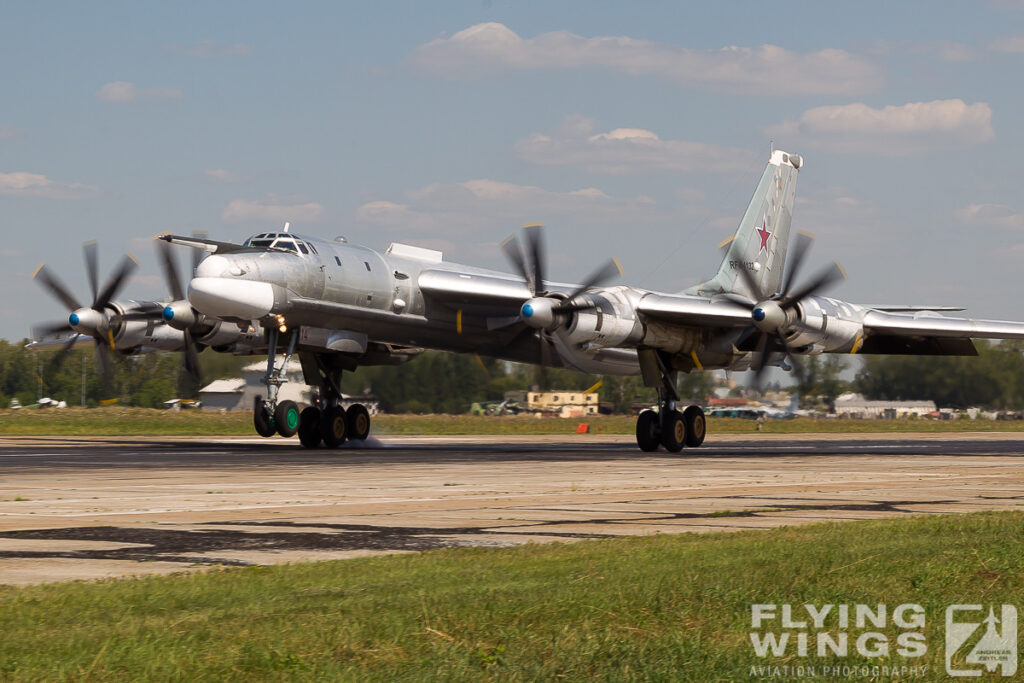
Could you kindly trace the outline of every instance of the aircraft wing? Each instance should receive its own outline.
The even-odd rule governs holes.
[[[1024,339],[1024,323],[1019,322],[946,317],[941,315],[891,313],[875,310],[866,312],[863,320],[864,330],[867,335],[884,335],[918,337],[1009,339]]]
[[[531,293],[523,280],[516,278],[504,278],[486,274],[468,273],[440,270],[425,270],[419,274],[418,284],[424,295],[449,305],[475,304],[488,304],[514,306],[520,305],[531,297]]]
[[[740,327],[752,324],[750,308],[727,300],[717,300],[694,296],[650,294],[642,298],[636,310],[643,319],[651,319],[673,324],[688,326],[719,327]]]

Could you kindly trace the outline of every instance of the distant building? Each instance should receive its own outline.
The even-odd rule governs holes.
[[[937,411],[935,401],[908,401],[866,400],[861,394],[847,393],[835,398],[835,415],[842,417],[869,419],[896,419],[910,416],[921,417],[928,415]]]
[[[547,392],[533,391],[510,391],[505,393],[506,401],[519,403],[531,412],[555,414],[564,418],[572,418],[598,414],[600,401],[598,392],[586,392],[567,390],[552,390]]]
[[[267,386],[261,382],[266,372],[266,361],[259,361],[243,368],[244,377],[216,380],[199,390],[203,410],[217,411],[251,411],[256,396],[266,396]],[[279,401],[291,400],[301,405],[312,405],[315,388],[305,384],[300,364],[294,360],[289,362],[286,373],[289,381],[281,385],[278,396]],[[379,412],[379,402],[373,395],[357,396],[343,395],[340,405],[346,408],[353,403],[362,403],[372,416]]]

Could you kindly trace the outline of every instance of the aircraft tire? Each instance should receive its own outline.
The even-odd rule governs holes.
[[[706,436],[706,418],[704,412],[699,406],[692,405],[683,410],[683,417],[686,430],[685,447],[698,447],[702,445]]]
[[[637,443],[640,449],[645,452],[652,452],[657,450],[661,444],[660,435],[660,426],[658,413],[649,409],[641,412],[637,418],[636,431],[636,435]]]
[[[300,414],[298,432],[300,443],[307,448],[317,448],[323,439],[320,428],[320,424],[321,414],[319,408],[311,406],[304,409]]]
[[[273,416],[267,408],[263,401],[262,397],[257,396],[254,400],[253,419],[255,430],[261,437],[271,437],[276,433],[276,429]]]
[[[661,442],[667,451],[674,453],[680,452],[683,448],[685,444],[687,436],[686,423],[684,419],[683,414],[678,411],[672,410],[665,418],[661,434]]]
[[[300,413],[297,405],[294,401],[288,400],[280,402],[277,406],[274,415],[274,420],[277,432],[283,437],[288,438],[294,436],[300,424]]]
[[[348,428],[345,410],[339,406],[332,406],[323,411],[320,423],[320,430],[325,447],[332,448],[339,447],[346,439],[348,435]]]
[[[369,413],[365,406],[361,404],[353,404],[346,410],[346,417],[348,424],[348,439],[351,441],[364,441],[368,436],[370,431],[371,421]]]

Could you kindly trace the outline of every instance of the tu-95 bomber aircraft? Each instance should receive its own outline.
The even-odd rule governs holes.
[[[753,370],[758,378],[769,365],[789,369],[799,355],[824,353],[975,355],[974,338],[1024,338],[1024,323],[943,316],[960,308],[901,305],[858,305],[822,295],[845,274],[836,262],[803,284],[796,284],[812,240],[800,232],[787,259],[796,183],[803,158],[775,149],[734,236],[724,244],[725,257],[713,278],[679,293],[664,293],[608,283],[622,273],[614,259],[577,285],[549,281],[541,227],[525,226],[523,242],[513,235],[502,246],[515,272],[505,273],[444,261],[440,252],[393,242],[384,254],[339,238],[331,241],[284,231],[256,234],[240,245],[194,236],[164,235],[158,239],[204,252],[184,293],[176,276],[170,277],[172,301],[168,305],[148,303],[97,316],[89,312],[114,305],[106,302],[73,312],[66,327],[99,340],[97,326],[166,325],[178,331],[188,365],[198,347],[267,353],[266,392],[254,405],[254,426],[261,436],[297,434],[305,447],[329,446],[367,438],[371,420],[364,406],[340,407],[341,374],[363,365],[402,363],[429,348],[567,368],[594,374],[641,375],[646,386],[657,388],[659,408],[641,412],[636,422],[636,442],[643,451],[701,446],[706,436],[705,415],[699,406],[678,406],[677,374],[714,369]],[[314,405],[302,409],[277,397],[288,359],[297,353],[306,382],[319,389]]]

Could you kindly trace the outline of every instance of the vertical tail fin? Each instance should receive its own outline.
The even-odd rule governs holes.
[[[789,238],[798,171],[802,165],[801,156],[774,151],[734,236],[723,245],[727,245],[725,256],[717,274],[709,280],[689,289],[686,293],[707,296],[723,293],[735,293],[753,299],[758,298],[749,289],[738,271],[744,269],[751,271],[766,297],[778,292],[781,286]]]

